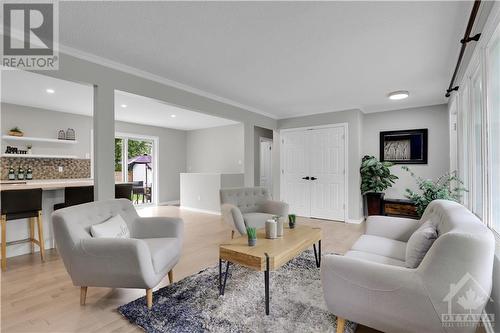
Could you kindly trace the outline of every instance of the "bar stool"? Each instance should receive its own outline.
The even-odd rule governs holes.
[[[126,198],[124,199],[132,200],[132,190],[133,184],[131,183],[124,183],[122,184],[115,184],[115,199]]]
[[[45,253],[43,232],[42,211],[42,188],[34,189],[6,190],[1,191],[1,267],[2,271],[6,270],[7,259],[6,246],[27,242],[31,242],[31,253],[34,253],[34,245],[37,244],[40,249],[41,261],[45,262]],[[6,242],[6,227],[7,221],[20,219],[29,218],[29,238],[21,240]],[[38,240],[34,239],[35,229],[35,219],[36,217],[38,232]]]
[[[65,203],[54,204],[54,211],[63,208],[81,204],[95,201],[94,200],[94,186],[78,186],[76,187],[66,187],[64,190]]]

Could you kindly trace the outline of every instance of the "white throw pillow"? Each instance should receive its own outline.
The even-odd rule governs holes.
[[[130,238],[130,233],[128,227],[126,223],[120,215],[117,215],[110,218],[104,222],[96,225],[92,225],[90,229],[91,235],[96,238]]]
[[[414,268],[418,267],[435,240],[436,240],[438,236],[437,232],[436,227],[433,222],[429,220],[424,223],[412,234],[407,243],[405,263],[406,267],[410,268]]]

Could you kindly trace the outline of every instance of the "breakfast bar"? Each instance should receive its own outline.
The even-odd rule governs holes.
[[[54,209],[54,205],[60,203],[64,202],[64,190],[66,187],[89,186],[94,184],[93,179],[86,178],[84,179],[68,179],[32,180],[0,181],[0,191],[11,190],[19,190],[40,188],[43,190],[42,199],[42,216],[43,224],[45,249],[49,249],[54,247],[53,235],[51,222],[51,215]],[[6,226],[6,230],[7,242],[29,238],[30,233],[28,219],[22,219],[14,221],[8,222]],[[21,243],[7,247],[7,257],[11,257],[31,253],[30,244],[26,243]],[[38,247],[34,248],[38,251]]]

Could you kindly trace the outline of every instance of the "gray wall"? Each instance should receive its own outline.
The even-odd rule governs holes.
[[[2,133],[6,133],[10,128],[17,125],[24,131],[26,136],[57,138],[57,129],[75,128],[78,144],[73,145],[53,144],[40,143],[33,145],[33,153],[76,155],[82,158],[91,151],[90,147],[91,143],[90,136],[93,122],[91,117],[17,105],[2,103],[2,113],[1,117]],[[157,173],[159,186],[158,193],[158,203],[179,199],[179,174],[186,171],[186,132],[172,129],[121,122],[117,121],[115,125],[115,131],[150,136],[157,136],[159,140],[159,169]],[[114,157],[114,150],[106,152]],[[2,150],[6,143],[2,140]]]
[[[77,144],[45,143],[34,143],[32,148],[33,154],[74,155],[80,158],[90,158],[90,153],[92,121],[91,117],[67,113],[57,112],[49,110],[7,103],[1,103],[1,126],[2,134],[7,134],[10,128],[17,126],[22,130],[26,137],[57,138],[58,130],[71,128],[75,129]],[[13,145],[23,149],[25,148],[25,144],[20,142],[8,142],[2,139],[2,152],[5,152],[5,145]]]
[[[96,198],[100,200],[113,197],[114,190],[113,179],[113,158],[106,153],[114,145],[114,89],[155,99],[173,105],[190,110],[230,119],[243,123],[245,127],[244,165],[245,175],[245,185],[251,185],[254,181],[254,173],[253,126],[257,125],[268,128],[276,128],[276,120],[263,115],[252,112],[245,109],[167,85],[166,81],[152,76],[148,78],[81,59],[60,52],[59,57],[59,71],[34,71],[42,74],[66,80],[94,85],[94,127],[95,159],[94,176],[96,184]]]
[[[254,130],[254,186],[260,186],[260,137],[266,138],[273,139],[273,131],[269,129],[263,128],[255,125]],[[279,177],[278,180],[279,182]]]
[[[331,124],[348,123],[348,165],[349,175],[348,182],[348,214],[349,220],[359,221],[362,217],[362,205],[360,191],[360,185],[359,166],[361,159],[362,127],[362,121],[363,113],[357,109],[343,111],[326,113],[300,117],[277,120],[279,129],[295,128],[311,126],[317,126]],[[274,194],[279,193],[279,186],[278,182],[274,182]],[[273,175],[279,176],[279,166],[274,168]],[[275,145],[275,157],[278,153],[277,152],[279,145]]]
[[[200,172],[215,173],[243,173],[245,156],[244,151],[244,126],[241,124],[232,125],[198,130],[192,130],[187,132],[186,141],[186,162],[187,172],[200,173]]]
[[[122,132],[130,134],[140,134],[150,136],[157,136],[159,139],[158,150],[159,154],[158,169],[156,174],[158,178],[158,202],[161,203],[179,200],[180,196],[180,173],[185,172],[186,168],[186,132],[184,131],[159,127],[142,125],[135,124],[117,121],[115,125],[116,132]]]
[[[434,179],[449,171],[449,135],[448,116],[447,105],[441,105],[382,112],[365,114],[363,120],[363,134],[362,155],[372,155],[379,158],[379,133],[382,131],[415,129],[424,128],[428,128],[428,164],[406,165],[419,176],[425,178]],[[394,165],[391,169],[393,173],[399,177],[394,186],[386,191],[386,197],[391,198],[404,198],[405,188],[416,189],[415,181],[411,177],[408,172],[402,170],[400,165]]]

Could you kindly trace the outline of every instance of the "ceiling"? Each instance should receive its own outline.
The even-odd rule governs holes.
[[[458,55],[460,38],[464,32],[472,1],[357,2],[146,2],[71,2],[60,2],[60,42],[65,46],[148,72],[196,89],[234,101],[278,118],[358,108],[366,112],[373,112],[445,103],[444,94]],[[402,101],[392,101],[387,98],[388,93],[397,90],[408,90],[411,97]]]
[[[1,102],[23,105],[57,111],[91,116],[93,108],[93,87],[24,71],[14,70],[3,70],[2,75],[1,88]],[[186,130],[191,130],[236,124],[237,122],[179,108],[148,98],[120,91],[115,91],[115,116],[116,120],[139,124]],[[54,89],[54,94],[48,94],[45,89]],[[125,109],[122,105],[126,105]]]

